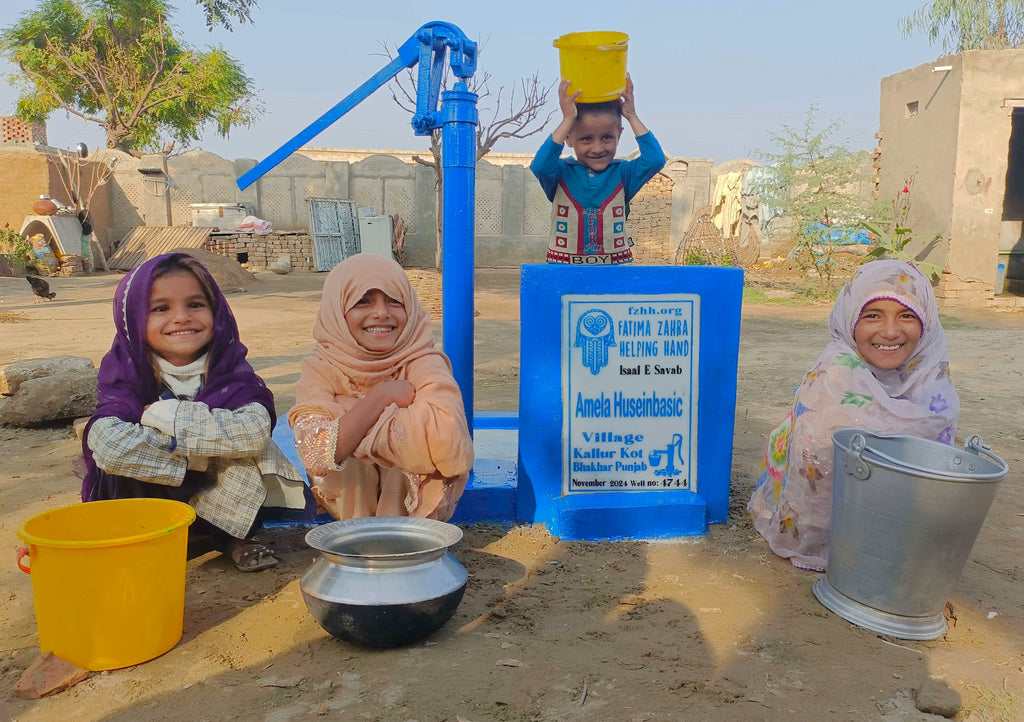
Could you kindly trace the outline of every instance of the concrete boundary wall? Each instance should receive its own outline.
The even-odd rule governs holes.
[[[438,218],[434,169],[396,155],[347,153],[352,160],[332,160],[323,155],[315,159],[299,153],[291,156],[243,192],[237,188],[236,179],[256,165],[253,159],[229,160],[199,149],[175,155],[134,157],[114,150],[118,160],[102,201],[105,213],[98,208],[96,234],[108,253],[135,226],[187,226],[192,224],[191,203],[254,203],[259,217],[271,222],[276,232],[307,232],[309,226],[308,197],[351,199],[360,207],[372,207],[377,214],[400,214],[406,225],[406,266],[433,267]],[[507,154],[495,157],[508,163],[500,166],[481,159],[477,166],[475,220],[475,263],[481,267],[515,266],[523,263],[544,262],[551,206],[526,164],[527,155],[513,159]],[[634,251],[638,264],[671,264],[678,245],[694,211],[709,202],[715,173],[711,159],[670,158],[665,170],[643,188],[631,204],[629,230],[636,243]],[[26,205],[33,196],[49,191],[53,184],[39,180],[40,190],[25,195],[19,205]],[[10,217],[21,216],[14,208]]]

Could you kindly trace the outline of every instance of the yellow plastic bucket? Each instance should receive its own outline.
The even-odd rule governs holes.
[[[617,99],[626,88],[628,34],[619,32],[574,32],[561,36],[552,43],[559,50],[561,78],[570,80],[569,96],[582,89],[578,102],[593,103]]]
[[[45,512],[26,520],[16,532],[29,547],[30,570],[19,557],[19,567],[31,573],[40,649],[87,670],[96,671],[120,668],[147,661],[171,649],[182,638],[188,526],[195,520],[195,512],[188,504],[164,499],[125,499],[77,504]]]

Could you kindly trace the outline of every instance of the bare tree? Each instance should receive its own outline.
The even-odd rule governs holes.
[[[471,77],[467,84],[470,91],[477,94],[479,119],[476,136],[477,145],[476,159],[481,160],[501,140],[513,138],[526,138],[542,131],[556,110],[544,112],[548,96],[555,84],[544,85],[537,72],[520,80],[509,88],[501,84],[495,92],[491,90],[492,75],[484,70]],[[435,267],[440,272],[442,263],[442,219],[443,181],[441,158],[442,147],[441,130],[435,128],[430,137],[431,159],[413,156],[417,163],[431,168],[435,171],[437,207],[437,236],[435,254]],[[399,107],[411,114],[416,112],[416,88],[417,72],[414,66],[394,79],[389,86],[392,98]],[[444,91],[450,87],[450,68],[445,66],[441,87]],[[383,55],[392,60],[397,52],[382,43]]]

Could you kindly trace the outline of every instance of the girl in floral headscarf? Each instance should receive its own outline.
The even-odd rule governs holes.
[[[297,452],[310,475],[314,494],[321,506],[338,519],[372,516],[415,516],[449,520],[466,485],[474,458],[463,402],[446,355],[434,348],[430,317],[418,299],[404,271],[395,261],[371,254],[356,254],[336,266],[328,275],[314,328],[315,350],[301,363],[301,376],[296,388],[296,404],[287,416],[295,436]]]
[[[930,281],[912,264],[892,260],[879,260],[862,265],[841,291],[828,321],[832,339],[796,391],[793,407],[782,424],[771,433],[759,481],[747,507],[756,530],[764,536],[773,551],[803,569],[824,571],[827,563],[831,515],[833,451],[832,433],[839,428],[858,427],[882,434],[903,434],[952,444],[959,413],[959,398],[949,376],[949,358]]]

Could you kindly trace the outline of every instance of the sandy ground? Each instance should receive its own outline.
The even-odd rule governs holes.
[[[543,528],[476,526],[453,551],[471,574],[465,598],[452,620],[430,639],[406,648],[372,652],[329,637],[307,614],[297,580],[314,558],[298,528],[264,534],[283,562],[276,570],[254,575],[238,574],[215,553],[189,562],[184,637],[173,650],[145,665],[94,675],[71,690],[36,702],[17,699],[10,689],[38,652],[30,579],[15,568],[16,528],[34,513],[77,502],[78,481],[68,469],[79,447],[69,426],[29,431],[0,428],[0,544],[9,551],[0,575],[0,716],[21,720],[308,719],[317,717],[380,720],[939,720],[914,709],[913,692],[928,675],[942,679],[964,697],[959,720],[1024,720],[1024,473],[1021,413],[1024,408],[1024,314],[966,313],[944,318],[963,407],[960,437],[977,432],[1012,466],[951,600],[956,620],[945,638],[929,642],[900,642],[851,625],[821,607],[810,592],[817,575],[799,571],[770,553],[742,511],[753,485],[767,433],[784,415],[794,387],[826,341],[827,306],[748,305],[744,308],[730,518],[704,538],[668,542],[570,543],[553,538]],[[99,361],[112,339],[110,300],[116,275],[54,280],[55,302],[35,305],[23,279],[0,278],[0,362],[70,353]],[[323,275],[258,275],[249,292],[229,296],[254,365],[274,389],[280,412],[290,407],[300,359],[306,354]],[[477,286],[476,399],[480,410],[509,410],[518,404],[518,271],[479,271]],[[438,281],[431,272],[411,273],[428,305],[437,306]]]

